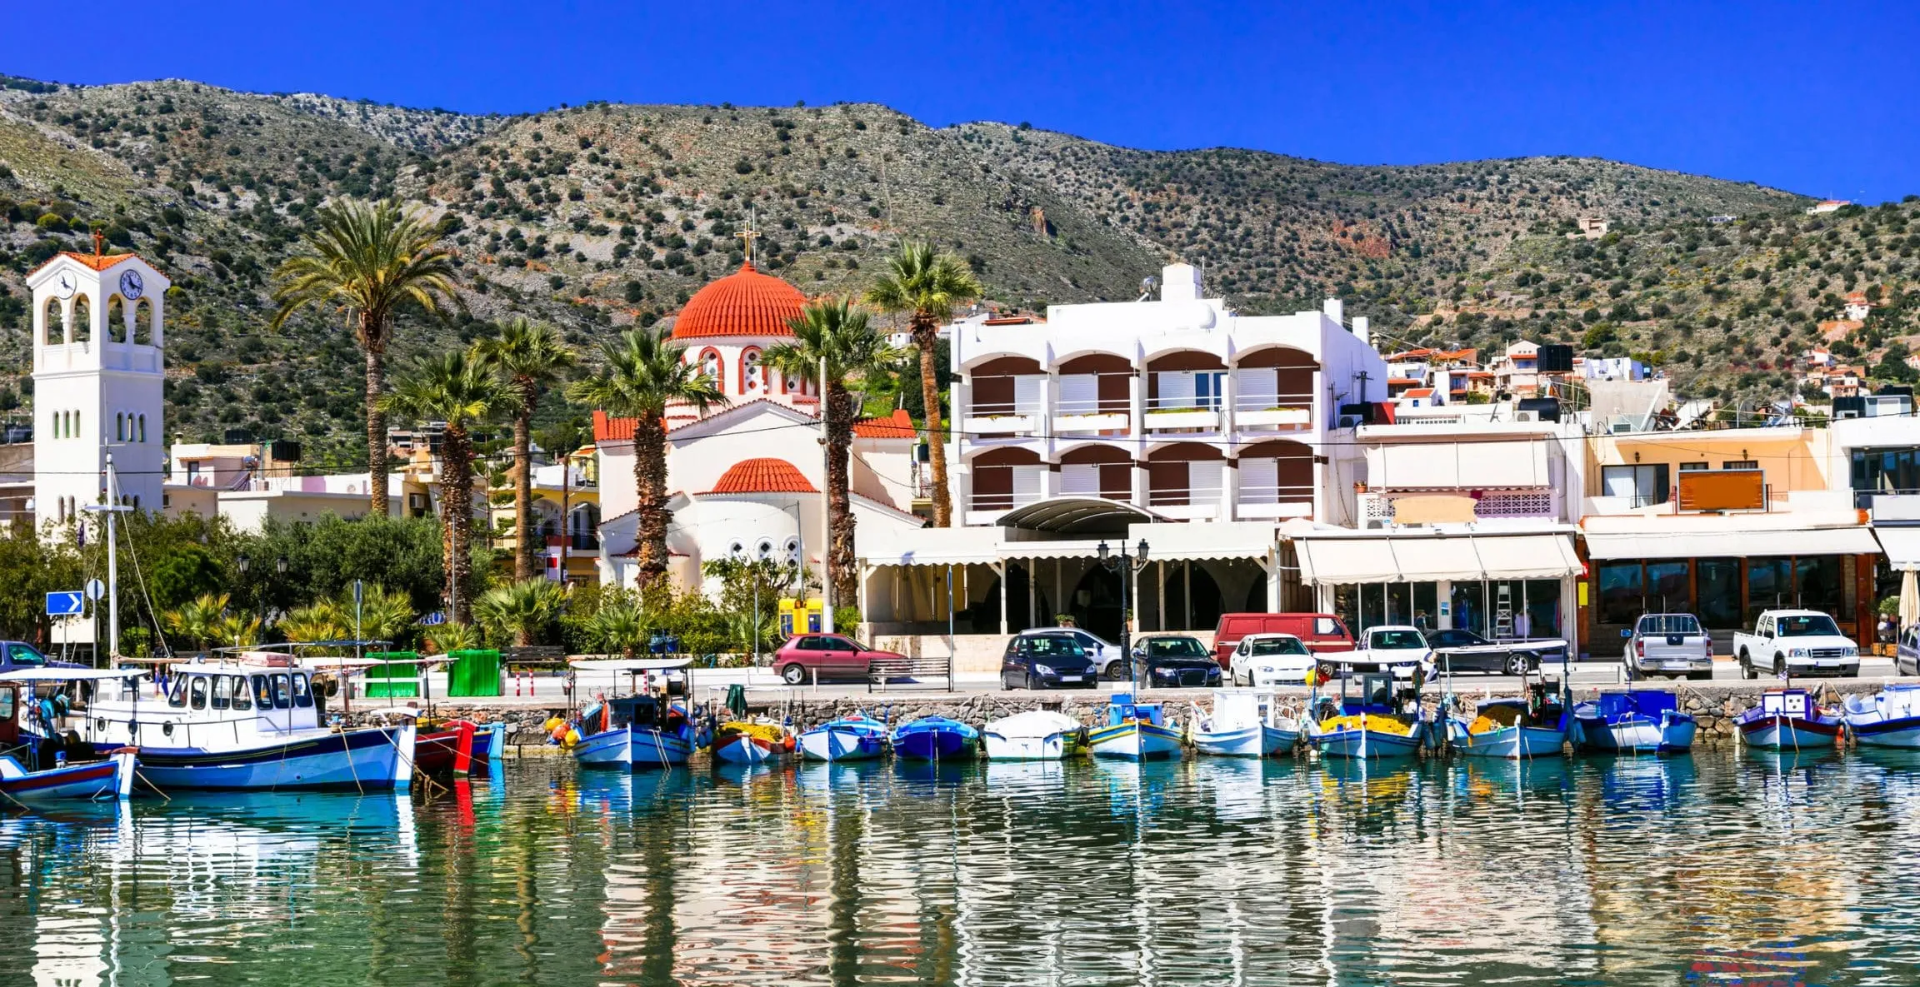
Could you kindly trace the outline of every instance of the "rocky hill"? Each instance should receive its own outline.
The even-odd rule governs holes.
[[[466,311],[445,323],[410,317],[398,328],[401,354],[476,336],[484,322],[517,313],[554,320],[579,344],[670,315],[698,286],[740,264],[743,229],[758,230],[757,262],[813,293],[858,290],[902,238],[930,239],[966,258],[1001,305],[1030,309],[1058,302],[1135,297],[1142,278],[1173,257],[1204,265],[1209,286],[1246,311],[1295,311],[1336,292],[1392,339],[1488,345],[1513,336],[1582,340],[1607,351],[1660,353],[1688,387],[1765,395],[1792,386],[1778,364],[1831,314],[1828,297],[1883,284],[1889,303],[1904,297],[1911,205],[1809,218],[1806,198],[1766,188],[1589,159],[1545,158],[1406,167],[1353,167],[1234,149],[1145,153],[1009,124],[977,123],[934,130],[886,107],[579,106],[517,117],[479,117],[298,94],[256,96],[178,80],[84,88],[0,77],[0,359],[16,369],[0,407],[26,404],[24,272],[58,249],[81,249],[95,226],[171,273],[172,428],[196,440],[233,428],[303,439],[328,465],[351,466],[360,412],[354,346],[338,320],[315,313],[278,334],[266,332],[272,270],[294,245],[309,210],[332,196],[400,196],[435,214],[461,257]],[[1904,328],[1892,303],[1857,346],[1870,352]],[[1613,225],[1605,239],[1568,239],[1585,216]]]

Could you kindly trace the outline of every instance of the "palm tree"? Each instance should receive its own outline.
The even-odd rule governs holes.
[[[207,593],[200,596],[163,615],[163,623],[170,634],[194,647],[204,646],[211,641],[220,639],[230,600],[229,594]]]
[[[355,337],[365,352],[366,368],[365,402],[370,482],[370,512],[380,516],[389,515],[386,416],[380,401],[385,390],[385,357],[390,338],[392,315],[410,302],[433,314],[454,298],[452,252],[438,246],[439,233],[418,214],[406,212],[393,200],[373,204],[347,199],[324,206],[314,212],[317,223],[305,236],[304,249],[277,268],[274,301],[280,306],[271,323],[277,330],[297,311],[310,305],[347,310],[355,321]]]
[[[378,585],[364,586],[358,621],[358,636],[364,640],[386,641],[397,650],[413,630],[416,614],[409,595],[403,591],[392,591]],[[339,603],[345,621],[351,630],[354,620],[353,604],[350,592]]]
[[[728,403],[715,381],[681,358],[681,350],[662,329],[635,329],[602,346],[604,365],[599,376],[576,382],[568,392],[574,400],[596,406],[611,415],[635,419],[634,465],[637,499],[638,580],[641,587],[649,586],[667,571],[666,535],[672,514],[667,508],[665,418],[669,403],[685,403],[703,415],[712,405]]]
[[[849,389],[849,381],[859,382],[885,369],[887,345],[872,325],[866,312],[853,307],[850,299],[825,299],[808,305],[788,324],[795,341],[776,345],[764,351],[763,361],[789,379],[801,380],[821,386],[827,436],[828,550],[825,554],[827,577],[837,603],[851,603],[857,592],[854,547],[855,518],[851,512],[849,462],[853,423],[860,408],[860,398]]]
[[[472,577],[471,538],[473,511],[473,432],[514,408],[515,400],[485,363],[468,352],[457,351],[437,357],[424,358],[397,382],[393,393],[382,400],[386,410],[417,420],[445,423],[441,444],[441,474],[443,537],[450,621],[458,623],[465,614],[460,596]]]
[[[577,363],[576,355],[552,326],[517,318],[503,325],[499,337],[482,342],[479,349],[490,361],[519,399],[513,417],[513,456],[515,479],[515,546],[514,577],[517,582],[535,578],[531,468],[532,422],[541,392]]]
[[[866,294],[867,301],[885,312],[908,314],[911,334],[918,351],[932,479],[930,496],[934,527],[951,526],[951,507],[944,447],[945,436],[939,401],[936,355],[938,329],[955,308],[979,297],[983,289],[966,265],[951,253],[937,253],[929,243],[906,243],[887,262],[887,270]]]
[[[290,642],[344,641],[352,635],[351,612],[343,611],[338,601],[320,600],[309,605],[293,609],[285,614],[276,624],[277,630]]]
[[[630,593],[620,593],[605,600],[585,623],[584,630],[589,641],[603,653],[618,653],[631,658],[647,639],[645,622],[638,606]]]
[[[476,600],[473,609],[477,622],[497,637],[512,636],[515,645],[524,647],[533,644],[535,635],[558,616],[566,600],[566,591],[556,582],[541,577],[519,581],[492,589]]]

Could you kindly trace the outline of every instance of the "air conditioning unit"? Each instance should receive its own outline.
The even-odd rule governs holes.
[[[1537,422],[1540,420],[1538,411],[1534,410],[1521,410],[1514,413],[1514,420],[1517,422]]]
[[[1336,428],[1356,428],[1366,423],[1365,416],[1354,414],[1348,414],[1346,415],[1340,415],[1337,420]]]
[[[1620,420],[1609,423],[1609,432],[1612,434],[1630,434],[1635,430],[1631,421]]]

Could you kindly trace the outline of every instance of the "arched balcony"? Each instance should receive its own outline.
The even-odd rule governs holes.
[[[1062,361],[1058,366],[1058,396],[1053,421],[1055,434],[1068,436],[1121,435],[1131,430],[1129,420],[1135,376],[1132,364],[1124,357],[1111,354],[1086,354]]]
[[[1129,450],[1102,443],[1090,443],[1078,446],[1060,454],[1060,495],[1097,497],[1120,502],[1130,502],[1133,498],[1134,462]]]
[[[1147,456],[1148,507],[1171,518],[1186,519],[1221,517],[1227,464],[1221,450],[1215,445],[1197,442],[1177,442],[1152,450]]]
[[[981,452],[969,461],[970,489],[966,524],[988,524],[1005,511],[1036,502],[1045,496],[1049,468],[1033,450],[1004,446]]]
[[[966,412],[961,427],[972,436],[1037,435],[1046,412],[1046,385],[1048,377],[1036,360],[1010,356],[990,360],[971,369],[968,374]]]
[[[1314,508],[1314,469],[1312,448],[1297,441],[1278,439],[1255,443],[1241,448],[1235,471],[1237,516],[1244,519],[1311,516]]]
[[[1233,412],[1236,429],[1266,431],[1311,428],[1317,376],[1319,365],[1310,354],[1288,346],[1268,346],[1245,353],[1235,359],[1232,376]]]
[[[1145,375],[1144,430],[1148,432],[1211,432],[1221,429],[1227,374],[1226,364],[1216,354],[1198,350],[1176,350],[1155,356],[1148,361]]]

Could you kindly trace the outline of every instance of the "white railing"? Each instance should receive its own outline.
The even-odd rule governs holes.
[[[1239,503],[1252,505],[1306,502],[1313,500],[1313,484],[1244,484],[1239,485]]]
[[[1145,401],[1145,408],[1148,412],[1201,411],[1219,411],[1223,405],[1219,394],[1210,396],[1154,397]]]
[[[1281,394],[1253,394],[1241,393],[1236,395],[1234,405],[1236,412],[1255,412],[1273,410],[1308,410],[1312,408],[1314,395],[1310,392],[1300,392]]]
[[[1149,506],[1173,506],[1214,507],[1221,502],[1223,488],[1218,482],[1211,485],[1155,489],[1149,490]]]

